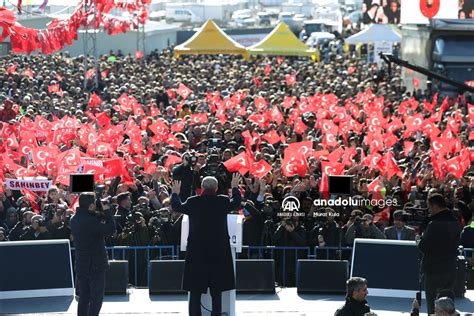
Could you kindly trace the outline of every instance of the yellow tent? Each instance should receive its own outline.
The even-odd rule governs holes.
[[[291,31],[287,25],[283,22],[280,22],[267,36],[258,43],[248,48],[250,55],[268,55],[291,56],[309,56],[315,58],[317,51],[310,48],[299,40]]]
[[[248,53],[245,47],[239,44],[233,40],[218,27],[212,20],[208,20],[190,39],[174,48],[174,57],[179,59],[180,55],[192,54],[197,55],[225,54],[242,55],[246,58],[248,57]]]

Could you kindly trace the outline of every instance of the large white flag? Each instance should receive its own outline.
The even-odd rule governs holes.
[[[401,7],[401,24],[428,24],[430,18],[441,19],[458,19],[459,0],[402,0]]]

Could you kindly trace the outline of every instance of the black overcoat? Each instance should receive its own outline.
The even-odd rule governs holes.
[[[224,195],[210,195],[192,196],[182,203],[177,194],[172,194],[171,204],[174,211],[183,213],[189,216],[189,231],[186,254],[185,267],[183,279],[183,289],[189,291],[199,291],[206,294],[208,288],[224,291],[235,289],[235,279],[229,237],[227,222],[227,214],[240,207],[241,199],[240,191],[235,187],[232,191],[232,199]]]

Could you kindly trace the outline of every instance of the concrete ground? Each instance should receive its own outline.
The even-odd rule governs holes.
[[[298,294],[295,288],[278,288],[276,294],[238,294],[236,305],[237,315],[259,316],[264,315],[287,315],[291,316],[322,315],[334,315],[335,310],[343,304],[344,299],[343,295],[330,295]],[[187,295],[149,295],[148,289],[130,289],[128,295],[106,296],[100,315],[187,315]],[[44,298],[0,300],[0,315],[75,315],[77,310],[77,300],[73,297],[56,297],[52,298]],[[369,296],[368,301],[373,311],[378,315],[398,315],[402,314],[409,315],[412,299],[373,297]],[[456,308],[462,313],[474,312],[474,291],[468,291],[465,298],[456,300]],[[427,313],[424,305],[421,312]]]

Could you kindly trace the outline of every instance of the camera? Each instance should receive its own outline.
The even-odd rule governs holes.
[[[150,212],[150,208],[148,204],[138,204],[134,206],[133,207],[133,212],[137,212],[143,214],[148,214]]]
[[[44,207],[45,213],[45,221],[51,220],[54,216],[56,213],[57,209],[56,205],[52,203],[47,203],[49,204],[45,204],[45,209]]]
[[[212,138],[207,141],[207,145],[210,150],[212,149],[217,150],[221,150],[223,146],[223,144],[222,139],[214,138]]]

